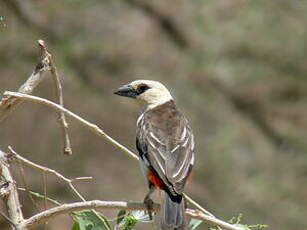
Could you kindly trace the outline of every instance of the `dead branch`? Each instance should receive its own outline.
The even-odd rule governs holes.
[[[33,91],[44,78],[44,74],[46,71],[50,71],[53,77],[55,84],[56,88],[56,92],[59,104],[63,106],[63,95],[62,88],[59,76],[56,68],[55,63],[51,54],[47,49],[46,43],[42,40],[38,40],[39,45],[41,54],[40,60],[36,66],[34,71],[24,84],[18,89],[18,92],[26,94],[32,94]],[[9,97],[3,97],[0,102],[0,122],[4,120],[17,106],[22,101],[15,98]],[[68,125],[64,113],[59,112],[60,118],[60,122],[63,135],[64,143],[64,154],[71,155],[72,153],[71,145],[70,140],[68,133]]]
[[[44,50],[41,44],[39,42],[39,46],[41,51],[41,55],[40,60],[32,73],[25,83],[18,89],[18,92],[26,94],[31,94],[38,84],[44,79],[44,74],[42,74],[48,70],[49,70],[49,60],[47,54]],[[17,106],[17,105],[21,103],[21,100],[15,99],[17,98],[7,97],[3,97],[0,102],[0,122],[2,122]]]
[[[188,209],[186,209],[186,214],[191,217],[197,219],[204,221],[204,222],[210,226],[217,227],[218,229],[231,230],[245,230],[248,228],[245,228],[228,223],[215,217],[209,216],[205,214],[198,210]]]
[[[58,104],[59,104],[64,107],[63,94],[61,82],[58,73],[52,54],[49,52],[45,43],[43,40],[39,40],[40,45],[42,46],[44,51],[48,57],[50,69],[51,74],[52,74],[56,90],[57,100],[58,98]],[[70,155],[72,154],[72,150],[70,140],[68,133],[68,124],[67,124],[65,116],[63,112],[59,112],[59,118],[61,126],[63,138],[64,140],[64,154]]]
[[[5,214],[1,211],[0,210],[0,215],[10,224],[12,228],[15,228],[15,225],[11,219]]]
[[[28,228],[20,228],[20,222],[21,224],[24,220],[22,212],[18,194],[15,182],[12,177],[9,169],[9,165],[6,154],[0,150],[0,166],[2,178],[0,179],[4,181],[2,181],[0,189],[6,191],[1,191],[1,198],[5,201],[7,208],[9,216],[10,221],[13,229],[20,230],[24,230]]]
[[[30,95],[14,92],[7,91],[2,95],[6,96],[10,96],[25,100],[30,101],[49,106],[50,107],[57,111],[61,111],[65,113],[65,114],[81,123],[82,125],[100,137],[110,142],[112,145],[126,153],[129,156],[135,159],[138,159],[137,155],[135,154],[127,148],[119,143],[111,137],[108,135],[100,128],[96,125],[87,121],[74,113],[59,105],[46,99]]]

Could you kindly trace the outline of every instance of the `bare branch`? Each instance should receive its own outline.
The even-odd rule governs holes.
[[[69,213],[80,210],[89,209],[101,209],[118,210],[116,209],[125,210],[147,210],[147,206],[143,203],[128,202],[118,201],[106,201],[92,200],[94,201],[79,202],[60,205],[62,206],[55,207],[37,214],[31,217],[23,222],[23,227],[31,229],[59,215]],[[197,210],[187,209],[186,214],[191,217],[202,220],[206,223],[211,226],[220,226],[226,230],[243,230],[243,228],[230,224],[216,218],[208,216]],[[153,208],[154,211],[158,212],[160,208],[160,205],[154,203]]]
[[[47,221],[61,214],[64,214],[69,213],[75,211],[87,209],[111,209],[140,210],[147,210],[146,205],[143,204],[145,203],[131,203],[119,201],[106,201],[92,200],[94,201],[79,202],[68,204],[64,204],[60,206],[56,207],[50,209],[37,214],[33,216],[26,220],[23,224],[23,226],[30,229]],[[159,209],[159,205],[155,204],[153,207],[154,211]]]
[[[43,40],[39,40],[40,45],[42,46],[44,51],[47,55],[49,61],[50,71],[53,77],[54,82],[56,90],[56,94],[58,99],[58,104],[59,104],[64,107],[63,94],[61,82],[59,77],[55,63],[52,54],[49,52],[45,43]],[[64,154],[70,155],[72,154],[72,150],[70,140],[68,133],[68,125],[66,121],[65,115],[63,112],[59,112],[60,122],[61,125],[64,142]]]
[[[16,228],[16,226],[15,225],[9,217],[1,211],[0,210],[0,215],[13,227],[11,228]]]
[[[55,170],[48,168],[44,166],[39,165],[25,158],[20,155],[9,146],[8,148],[13,155],[13,157],[14,157],[24,164],[32,168],[37,169],[45,173],[47,172],[54,175],[63,181],[65,181],[77,196],[83,201],[85,201],[84,197],[79,193],[75,187],[74,188],[73,182],[80,180],[89,179],[93,179],[90,177],[79,177],[72,179],[70,179],[64,176]]]
[[[245,228],[228,223],[215,217],[209,216],[205,214],[198,210],[188,209],[186,209],[186,214],[191,217],[197,219],[204,221],[207,224],[211,226],[221,228],[225,230],[246,230],[246,228]]]
[[[25,83],[18,89],[18,92],[26,94],[31,94],[38,84],[44,79],[44,75],[43,73],[48,70],[49,70],[49,60],[47,55],[40,43],[39,44],[41,51],[41,55],[42,53],[40,60],[32,73]],[[17,105],[21,103],[21,102],[22,101],[15,98],[7,97],[3,97],[0,102],[0,122],[2,122],[9,114],[11,112],[15,109]]]
[[[47,196],[47,178],[46,171],[44,171],[42,176],[43,180],[44,199],[44,208],[46,211],[47,207],[47,198],[46,200]]]
[[[18,161],[18,167],[20,175],[21,180],[26,190],[27,188],[27,191],[29,187],[27,182],[23,166],[21,162],[22,161]],[[38,211],[40,211],[40,207],[39,206],[35,201],[30,193],[28,193],[28,196],[31,201],[37,210]]]
[[[50,71],[53,77],[56,89],[57,99],[58,97],[58,103],[63,107],[63,95],[62,88],[60,80],[55,63],[51,54],[47,49],[46,43],[42,40],[38,40],[39,45],[41,54],[40,60],[36,66],[34,71],[28,79],[18,90],[18,92],[26,94],[32,94],[33,91],[37,86],[44,78],[43,72]],[[4,120],[8,116],[10,112],[12,112],[21,101],[15,98],[7,97],[3,97],[0,102],[0,122]],[[66,121],[64,113],[59,112],[60,116],[60,122],[63,135],[64,143],[64,154],[71,155],[72,153],[71,145],[68,133],[68,125]]]
[[[51,197],[47,197],[44,195],[40,194],[36,192],[34,192],[30,190],[23,188],[18,187],[18,190],[21,191],[25,192],[29,194],[31,194],[31,196],[42,199],[45,199],[51,203],[59,206],[62,205],[61,203],[55,200],[50,198]]]
[[[9,168],[9,166],[6,154],[0,150],[0,163],[1,173],[2,177],[5,182],[5,184],[2,183],[2,187],[5,186],[6,193],[3,193],[2,199],[4,200],[7,206],[9,217],[9,218],[13,224],[13,229],[21,230],[22,229],[27,229],[25,228],[20,228],[18,225],[24,221],[18,194],[15,182],[12,177]]]
[[[52,108],[57,111],[61,111],[63,112],[70,117],[75,119],[80,122],[83,126],[87,128],[100,137],[110,142],[112,145],[126,153],[129,156],[135,159],[138,159],[137,155],[135,154],[127,148],[119,143],[111,137],[108,135],[100,128],[96,125],[87,121],[74,113],[59,105],[46,99],[30,95],[23,94],[21,93],[5,91],[4,96],[16,97],[16,98],[34,102],[41,104],[46,105]]]
[[[196,202],[190,197],[188,195],[184,194],[184,198],[191,204],[194,205],[194,206],[205,214],[212,217],[215,217],[213,214],[205,209],[200,205]]]

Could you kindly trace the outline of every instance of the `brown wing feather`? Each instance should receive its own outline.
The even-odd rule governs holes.
[[[166,176],[168,180],[173,186],[176,192],[180,194],[183,193],[184,186],[192,168],[194,159],[194,137],[188,124],[183,127],[183,132],[186,132],[185,137],[179,142],[177,147],[167,155],[166,163],[165,168],[166,166]]]
[[[143,153],[150,165],[164,182],[166,186],[173,195],[182,194],[185,183],[191,169],[193,163],[194,141],[194,137],[186,119],[176,110],[172,107],[168,108],[161,108],[154,110],[145,112],[143,116],[140,119],[137,126],[137,138],[140,146],[143,146]]]

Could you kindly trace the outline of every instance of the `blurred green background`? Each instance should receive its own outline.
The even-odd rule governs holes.
[[[306,139],[307,119],[307,0],[190,0],[107,0],[103,1],[93,0],[0,0],[0,91],[16,90],[30,75],[38,59],[37,39],[44,39],[55,58],[64,88],[64,100],[67,108],[101,127],[109,134],[130,149],[135,150],[135,124],[139,108],[133,101],[112,95],[115,88],[136,79],[149,79],[161,81],[170,89],[177,102],[178,106],[191,122],[196,138],[196,165],[193,172],[193,180],[187,187],[187,192],[207,209],[226,221],[240,213],[244,214],[243,222],[267,224],[271,230],[307,229],[306,209],[307,205],[307,143]],[[93,176],[95,180],[88,182],[81,182],[76,185],[87,199],[142,201],[147,189],[137,163],[129,159],[120,151],[91,133],[69,118],[70,132],[74,155],[63,156],[61,135],[56,113],[41,105],[25,103],[0,125],[0,148],[5,151],[9,144],[22,155],[36,162],[58,170],[68,177]],[[66,202],[78,200],[64,184],[53,177],[48,175],[48,196]],[[45,79],[35,91],[35,95],[55,100],[52,78],[47,74]],[[43,193],[42,178],[39,173],[25,168],[27,184],[30,189]],[[71,221],[66,217],[61,217],[49,223],[47,229],[52,230],[70,229]],[[23,193],[21,197],[26,216],[30,216],[37,211],[27,196]],[[148,224],[138,229],[153,229]],[[204,224],[198,229],[207,229]],[[15,177],[20,178],[17,169]],[[19,179],[19,186],[25,186]],[[4,229],[9,227],[1,223]]]

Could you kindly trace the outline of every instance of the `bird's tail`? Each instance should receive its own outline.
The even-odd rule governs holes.
[[[185,207],[184,202],[181,195],[174,197],[173,195],[172,197],[164,191],[164,198],[162,203],[161,212],[161,220],[160,218],[161,224],[161,229],[164,230],[185,230],[185,214],[184,216],[185,211]]]

